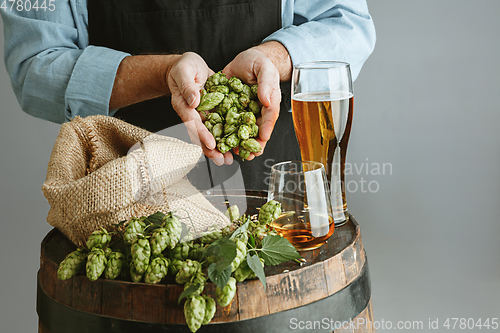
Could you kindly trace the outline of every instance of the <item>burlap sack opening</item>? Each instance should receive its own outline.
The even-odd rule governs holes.
[[[92,116],[84,118],[77,117],[70,122],[62,125],[54,146],[49,163],[46,180],[41,188],[51,207],[47,217],[48,223],[62,231],[77,246],[82,247],[90,234],[101,227],[113,230],[112,224],[129,219],[134,216],[139,217],[157,212],[182,211],[184,216],[189,216],[195,229],[199,232],[215,224],[222,227],[229,222],[222,212],[216,209],[186,178],[187,173],[194,167],[202,155],[202,151],[200,147],[172,138],[157,135],[112,117],[102,116]]]

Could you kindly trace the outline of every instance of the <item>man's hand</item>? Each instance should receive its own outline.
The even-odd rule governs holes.
[[[279,115],[281,98],[280,81],[289,80],[292,66],[290,58],[286,49],[283,45],[277,42],[269,42],[249,49],[238,54],[233,61],[226,66],[222,71],[227,77],[235,76],[241,79],[248,84],[258,84],[258,97],[263,106],[261,116],[258,120],[259,130],[259,139],[257,140],[263,148],[263,150],[255,155],[260,155],[263,151],[268,140],[269,140]],[[250,155],[249,160],[254,158],[254,154]]]
[[[213,136],[203,124],[199,113],[195,108],[200,104],[200,92],[208,77],[214,73],[200,56],[194,53],[189,52],[182,55],[173,65],[167,74],[167,80],[172,99],[172,105],[186,126],[191,139],[196,144],[200,145],[203,149],[205,155],[213,160],[216,164],[221,165],[225,162],[227,164],[232,164],[232,155],[225,159],[223,155],[216,149],[216,142]]]
[[[146,100],[168,95],[172,95],[172,105],[187,127],[192,141],[202,147],[206,155],[220,165],[224,163],[232,164],[232,153],[226,153],[226,158],[216,150],[216,143],[214,138],[202,123],[202,117],[195,109],[200,101],[200,90],[207,79],[213,72],[199,55],[189,52],[181,55],[145,55],[125,57],[118,68],[109,104],[109,109],[114,110]]]

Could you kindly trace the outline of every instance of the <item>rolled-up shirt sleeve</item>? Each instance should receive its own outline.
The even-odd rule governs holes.
[[[267,37],[263,42],[270,41],[278,41],[286,47],[294,64],[305,62],[326,60],[337,61],[344,61],[350,63],[353,80],[357,77],[365,61],[373,51],[376,39],[374,25],[365,0],[334,1],[312,0],[296,0],[294,1],[284,1],[283,6],[283,28]]]
[[[109,109],[109,101],[117,69],[121,60],[129,54],[102,47],[89,46],[87,27],[88,17],[86,5],[79,2],[84,0],[55,1],[54,10],[23,11],[0,9],[4,23],[5,45],[5,64],[10,77],[14,92],[23,110],[31,115],[54,122],[63,123],[78,115],[83,116],[98,114],[107,115],[112,113]]]

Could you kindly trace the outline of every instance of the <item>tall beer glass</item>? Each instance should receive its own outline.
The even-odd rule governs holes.
[[[350,68],[349,63],[328,61],[302,63],[294,66],[292,77],[292,111],[294,126],[301,152],[302,161],[315,161],[324,164],[328,181],[330,185],[331,202],[335,226],[340,226],[346,223],[349,218],[345,193],[345,160],[352,121],[353,107],[353,92]]]

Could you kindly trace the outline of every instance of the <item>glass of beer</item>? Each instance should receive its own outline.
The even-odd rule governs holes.
[[[275,200],[281,203],[282,213],[271,225],[279,234],[287,239],[300,251],[311,250],[322,246],[333,233],[335,229],[330,201],[330,193],[323,164],[310,161],[289,161],[273,165],[271,169],[271,180],[269,185],[268,200]]]
[[[340,226],[346,223],[349,218],[345,193],[345,185],[344,176],[346,152],[351,129],[353,109],[353,92],[350,68],[349,63],[328,61],[301,63],[294,66],[292,76],[292,113],[294,126],[300,149],[302,160],[319,162],[324,165],[331,195],[331,202],[335,226]]]

